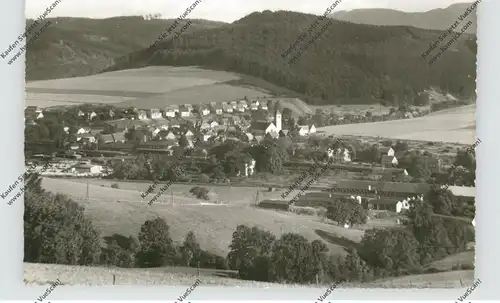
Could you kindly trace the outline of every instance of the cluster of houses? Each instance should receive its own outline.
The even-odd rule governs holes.
[[[125,118],[114,120],[105,121],[101,127],[82,127],[75,133],[75,142],[70,145],[71,150],[86,149],[97,143],[99,149],[122,150],[131,150],[130,142],[140,142],[140,147],[135,150],[142,152],[160,152],[173,153],[175,147],[179,146],[179,140],[183,137],[187,140],[186,146],[191,146],[194,139],[204,142],[224,141],[228,139],[237,140],[250,143],[259,143],[267,136],[274,138],[290,136],[292,131],[299,136],[307,136],[316,132],[315,125],[298,125],[294,130],[286,129],[282,124],[282,114],[280,110],[276,110],[273,117],[268,114],[267,119],[259,121],[252,121],[252,115],[240,115],[224,113],[220,115],[200,116],[177,116],[166,118],[161,116],[161,112],[151,110],[149,115],[144,112],[139,111],[138,119]]]

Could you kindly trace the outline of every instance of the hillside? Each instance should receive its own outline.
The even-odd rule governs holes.
[[[410,97],[431,86],[439,87],[457,96],[469,96],[474,93],[476,72],[475,55],[465,43],[474,36],[464,35],[431,66],[420,55],[439,37],[439,32],[407,27],[382,27],[356,24],[332,20],[323,20],[316,28],[321,29],[327,22],[331,22],[317,40],[313,42],[296,63],[289,64],[289,60],[298,52],[300,45],[284,59],[281,55],[296,41],[298,36],[317,20],[317,16],[285,11],[272,12],[265,11],[261,13],[253,13],[233,23],[215,28],[197,31],[183,36],[171,43],[164,43],[153,49],[144,49],[115,60],[116,65],[108,70],[119,70],[152,65],[197,66],[240,73],[261,78],[275,84],[308,96],[308,102],[315,105],[341,103],[348,104],[379,103],[381,98],[394,103],[403,102],[405,96]],[[308,37],[305,43],[312,38]]]
[[[389,9],[356,9],[348,11],[339,11],[330,15],[331,18],[338,20],[362,24],[366,24],[382,26],[399,26],[397,25],[409,26],[426,29],[440,30],[444,30],[450,27],[460,15],[464,13],[471,3],[457,3],[443,9],[436,9],[424,12],[406,12]],[[476,14],[471,14],[464,20],[471,20],[474,24],[465,31],[471,34],[475,34],[477,29],[477,18]]]
[[[145,20],[139,16],[131,16],[129,17],[119,17],[104,19],[74,18],[67,17],[47,18],[52,24],[28,47],[26,55],[26,80],[32,80],[53,79],[88,75],[98,72],[107,66],[112,65],[113,59],[148,46],[154,42],[173,22],[173,20]],[[191,20],[192,24],[187,31],[192,31],[200,29],[217,27],[225,23],[203,20]],[[27,26],[33,21],[27,20]]]

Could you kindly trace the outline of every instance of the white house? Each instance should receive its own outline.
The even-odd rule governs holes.
[[[162,118],[162,115],[160,110],[158,109],[150,109],[150,115],[151,119],[158,119]]]
[[[246,100],[240,100],[238,103],[238,105],[240,105],[244,107],[246,109],[248,108],[248,104]]]
[[[256,111],[260,108],[259,107],[257,104],[253,103],[250,105],[250,110],[255,111]]]
[[[226,106],[223,108],[224,112],[229,113],[233,113],[233,107],[229,105],[230,106]]]
[[[77,130],[77,134],[81,134],[88,133],[92,130],[88,127],[82,127]]]
[[[336,149],[332,148],[328,148],[327,153],[326,151],[328,159],[329,158],[335,158],[336,161],[349,162],[351,162],[352,161],[349,150],[346,148],[340,148],[340,147]]]
[[[92,120],[97,117],[97,115],[93,110],[89,115],[89,120]]]
[[[217,105],[218,106],[215,106],[213,110],[215,114],[220,115],[224,114],[223,113],[223,109],[222,107]]]
[[[300,136],[305,136],[309,134],[309,127],[308,125],[305,125],[301,126],[297,126],[299,127],[299,131],[298,132]]]
[[[187,130],[184,134],[187,138],[193,137],[194,135],[192,131],[191,130]]]
[[[210,110],[208,108],[204,108],[201,110],[201,114],[204,116],[206,116],[210,114]]]
[[[236,109],[237,105],[238,107],[238,102],[236,101],[232,101],[231,100],[230,105],[233,109]]]
[[[311,125],[309,129],[309,134],[313,134],[316,133],[316,127],[313,125]]]
[[[261,102],[259,107],[263,110],[267,110],[266,111],[268,110],[268,106],[266,101],[263,101]]]
[[[187,108],[184,108],[180,110],[180,113],[181,117],[189,117],[191,115],[191,111]]]
[[[146,120],[148,119],[147,112],[144,110],[139,110],[138,113],[138,119],[142,120]]]
[[[219,123],[217,121],[213,121],[209,123],[210,128],[216,128],[214,127],[219,126]]]
[[[152,135],[152,137],[156,137],[161,130],[160,128],[154,128],[151,133]]]
[[[245,112],[246,109],[243,105],[239,104],[238,104],[236,108],[236,112],[237,111],[242,113]]]
[[[177,137],[173,134],[174,133],[170,131],[165,137],[166,140],[175,140],[176,138]]]

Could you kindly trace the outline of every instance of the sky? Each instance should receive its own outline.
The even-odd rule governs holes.
[[[184,12],[195,0],[63,0],[54,8],[49,17],[69,16],[74,17],[104,18],[116,16],[131,15],[142,15],[160,13],[163,18],[176,18]],[[214,0],[202,0],[187,18],[196,18],[227,22],[233,22],[255,11],[272,10],[289,10],[320,15],[337,0]],[[410,12],[426,11],[437,8],[444,8],[454,3],[473,2],[465,0],[342,0],[333,11],[363,8],[388,8]],[[36,18],[45,12],[46,8],[50,7],[55,0],[26,0],[26,18]]]

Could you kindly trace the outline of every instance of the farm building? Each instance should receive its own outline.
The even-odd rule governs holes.
[[[258,206],[262,208],[284,210],[288,211],[289,210],[289,206],[288,201],[282,200],[264,200],[260,202]]]

